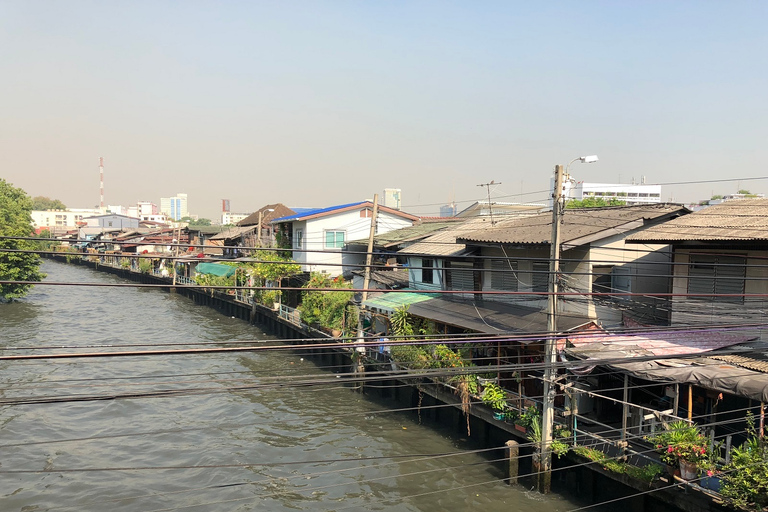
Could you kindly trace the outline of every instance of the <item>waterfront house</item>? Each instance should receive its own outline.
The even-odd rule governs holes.
[[[259,246],[268,247],[276,247],[276,240],[272,222],[276,218],[287,217],[299,213],[296,209],[290,208],[281,203],[273,203],[262,207],[237,223],[237,227],[257,226],[255,232],[256,242]],[[300,208],[298,210],[305,210]]]
[[[292,250],[294,260],[301,264],[303,271],[316,271],[325,272],[332,276],[341,275],[344,271],[342,257],[342,250],[348,240],[357,240],[369,235],[373,208],[373,204],[370,200],[322,208],[300,211],[295,214],[272,220],[278,244]],[[419,217],[394,209],[379,205],[375,233],[384,233],[412,225]],[[351,268],[346,271],[351,273]]]
[[[406,267],[408,262],[406,256],[398,254],[399,251],[416,243],[444,229],[456,226],[465,221],[455,218],[422,218],[411,226],[376,234],[373,239],[372,256],[372,272],[380,273],[381,283],[388,288],[392,287],[388,281],[405,282],[402,287],[409,286],[409,273]],[[345,274],[352,273],[353,277],[353,288],[358,289],[363,288],[364,265],[366,261],[369,241],[367,237],[357,240],[353,240],[347,243],[342,250],[342,260],[345,270]],[[403,275],[397,276],[385,276],[388,271]]]
[[[626,311],[630,310],[637,321],[650,324],[665,324],[669,321],[665,300],[643,295],[668,291],[670,249],[666,243],[627,244],[627,237],[689,213],[685,207],[672,204],[645,205],[571,209],[566,209],[562,217],[560,266],[558,310],[561,315],[573,314],[590,318],[608,326],[621,325]],[[470,256],[455,264],[476,270],[471,282],[468,275],[457,283],[446,282],[447,289],[463,289],[492,293],[475,295],[476,300],[509,302],[542,310],[546,306],[547,300],[552,214],[545,213],[534,216],[499,222],[457,237],[457,242],[465,244]]]

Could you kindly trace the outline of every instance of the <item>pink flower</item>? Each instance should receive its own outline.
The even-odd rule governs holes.
[[[712,477],[714,474],[715,473],[711,470],[707,470],[707,475],[708,477]]]
[[[668,453],[672,453],[674,450],[674,448],[670,445],[669,447],[668,445],[668,449],[667,451]]]

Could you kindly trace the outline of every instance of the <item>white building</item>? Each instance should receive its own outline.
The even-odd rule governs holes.
[[[326,272],[332,276],[337,276],[343,273],[342,249],[347,241],[367,238],[370,232],[373,204],[369,201],[354,203],[319,209],[292,209],[299,212],[293,215],[272,220],[278,239],[289,241],[293,250],[293,259],[302,265],[302,271],[311,271]],[[418,217],[380,205],[374,234],[380,234],[412,225]]]
[[[593,199],[616,200],[623,201],[627,205],[635,205],[661,203],[661,185],[646,185],[643,177],[642,184],[612,184],[575,181],[570,175],[564,175],[563,193],[566,198],[574,200]],[[550,181],[550,191],[554,185],[554,177]],[[550,198],[548,207],[552,207],[552,199]]]
[[[234,213],[226,211],[222,211],[221,224],[223,225],[236,224],[242,220],[250,216],[250,213]]]
[[[54,235],[61,234],[77,228],[78,224],[82,224],[84,218],[100,214],[99,208],[91,209],[77,209],[73,208],[65,210],[32,210],[31,214],[33,225],[36,231],[47,229]]]
[[[179,221],[181,218],[189,216],[188,209],[188,198],[186,193],[179,193],[175,196],[167,198],[161,198],[161,202],[160,209],[161,213],[164,213],[174,220]]]
[[[401,210],[401,189],[389,188],[384,189],[383,206],[397,210]]]

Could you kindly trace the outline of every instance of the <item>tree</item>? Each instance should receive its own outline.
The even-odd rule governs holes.
[[[181,218],[179,222],[184,222],[188,223],[189,227],[193,227],[210,226],[212,225],[212,221],[206,218],[202,218],[195,220],[190,217],[186,216]]]
[[[56,209],[65,210],[68,208],[60,200],[56,199],[51,199],[47,197],[43,196],[37,196],[32,199],[32,203],[31,210],[49,210]]]
[[[39,272],[40,258],[38,254],[21,252],[7,252],[7,250],[27,250],[32,251],[39,248],[38,244],[28,240],[10,239],[1,237],[30,237],[33,233],[30,212],[32,208],[32,201],[23,189],[14,187],[3,179],[0,179],[0,280],[11,281],[38,281],[44,278],[45,274]],[[8,300],[26,295],[32,285],[20,284],[0,284],[0,300]]]
[[[618,206],[626,205],[626,201],[613,198],[607,200],[603,198],[587,198],[580,200],[568,200],[565,207],[568,208],[591,208],[595,207]]]

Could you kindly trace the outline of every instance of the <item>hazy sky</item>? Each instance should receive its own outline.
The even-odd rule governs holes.
[[[598,154],[599,164],[572,164],[571,175],[582,181],[626,182],[644,175],[652,183],[768,176],[768,2],[722,1],[520,1],[375,1],[67,1],[0,0],[0,176],[34,195],[56,197],[71,207],[93,207],[99,201],[98,156],[105,157],[105,202],[126,205],[186,191],[191,212],[218,219],[221,199],[230,198],[233,211],[249,212],[274,201],[293,206],[326,206],[370,198],[387,187],[402,188],[405,211],[435,216],[439,205],[455,197],[460,208],[486,195],[477,185],[495,180],[494,199],[512,201],[546,201],[552,167],[581,155]],[[768,194],[768,180],[663,187],[664,199],[691,201],[744,188]]]

